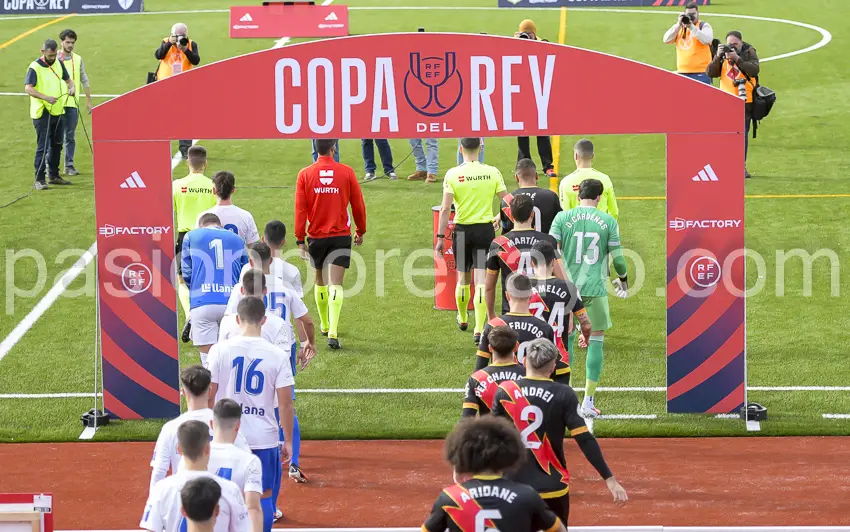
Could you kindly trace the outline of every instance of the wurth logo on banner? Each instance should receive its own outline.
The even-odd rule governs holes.
[[[703,169],[698,172],[698,174],[692,177],[692,181],[697,182],[715,182],[720,180],[718,178],[710,164],[706,164]]]
[[[246,13],[239,19],[240,21],[241,22],[253,22],[253,19],[250,13]]]
[[[125,181],[119,187],[123,189],[147,188],[144,182],[138,172],[133,171],[131,175],[125,179]]]
[[[339,20],[339,18],[334,11],[324,18],[325,21],[335,21]]]

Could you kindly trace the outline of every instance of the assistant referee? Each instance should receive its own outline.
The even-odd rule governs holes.
[[[175,250],[175,258],[177,262],[178,294],[186,319],[181,338],[184,343],[188,343],[190,339],[191,323],[189,319],[190,312],[190,305],[189,290],[183,281],[181,273],[181,254],[185,235],[197,226],[197,221],[201,214],[216,205],[216,197],[214,193],[212,181],[204,175],[207,164],[207,150],[198,144],[187,149],[189,173],[186,177],[174,181],[172,185],[173,203],[177,238]]]
[[[464,163],[451,169],[445,175],[443,187],[443,197],[439,218],[436,251],[441,256],[444,250],[445,231],[448,224],[452,203],[455,207],[455,227],[452,242],[452,249],[457,267],[458,279],[455,293],[458,312],[457,320],[460,331],[468,328],[468,304],[471,292],[470,287],[474,271],[475,290],[473,303],[475,316],[474,339],[476,345],[480,344],[480,337],[487,319],[487,311],[485,297],[485,273],[487,253],[495,236],[495,227],[499,225],[499,216],[493,212],[493,199],[497,194],[501,200],[507,193],[503,177],[497,168],[477,162],[481,146],[481,138],[461,138],[461,147]]]

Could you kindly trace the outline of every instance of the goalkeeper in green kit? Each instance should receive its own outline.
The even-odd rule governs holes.
[[[603,184],[597,179],[586,179],[580,183],[578,192],[579,206],[568,211],[563,211],[557,214],[550,229],[550,234],[558,241],[564,264],[572,281],[576,284],[587,311],[592,330],[588,345],[586,364],[586,389],[580,412],[585,418],[597,418],[601,412],[594,406],[594,394],[602,371],[604,331],[612,326],[609,311],[607,292],[609,253],[613,261],[614,268],[618,276],[613,283],[617,297],[626,298],[628,294],[627,267],[621,250],[618,223],[612,216],[599,210],[597,206],[603,193]],[[567,347],[572,359],[575,331],[569,333]]]

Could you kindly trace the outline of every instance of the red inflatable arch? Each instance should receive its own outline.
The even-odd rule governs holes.
[[[667,375],[669,412],[731,412],[745,403],[744,266],[740,251],[744,248],[743,102],[717,89],[642,63],[568,46],[483,35],[412,33],[352,37],[311,42],[258,52],[207,65],[136,90],[96,107],[93,120],[103,374],[105,405],[110,414],[123,419],[173,417],[179,413],[176,294],[169,269],[174,255],[169,141],[184,138],[225,139],[392,138],[541,135],[667,134]],[[659,229],[632,226],[625,220],[625,243],[632,232]],[[121,186],[131,176],[143,186]]]

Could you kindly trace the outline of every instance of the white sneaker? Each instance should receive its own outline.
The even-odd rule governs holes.
[[[371,181],[375,180],[377,177],[375,173],[371,172],[367,172],[365,175],[365,176],[364,180],[368,182]]]
[[[601,414],[600,410],[592,406],[582,406],[579,411],[579,413],[583,418],[588,419],[594,419],[598,418]]]
[[[388,178],[391,180],[397,180],[398,178],[397,174],[393,171],[388,174]]]

